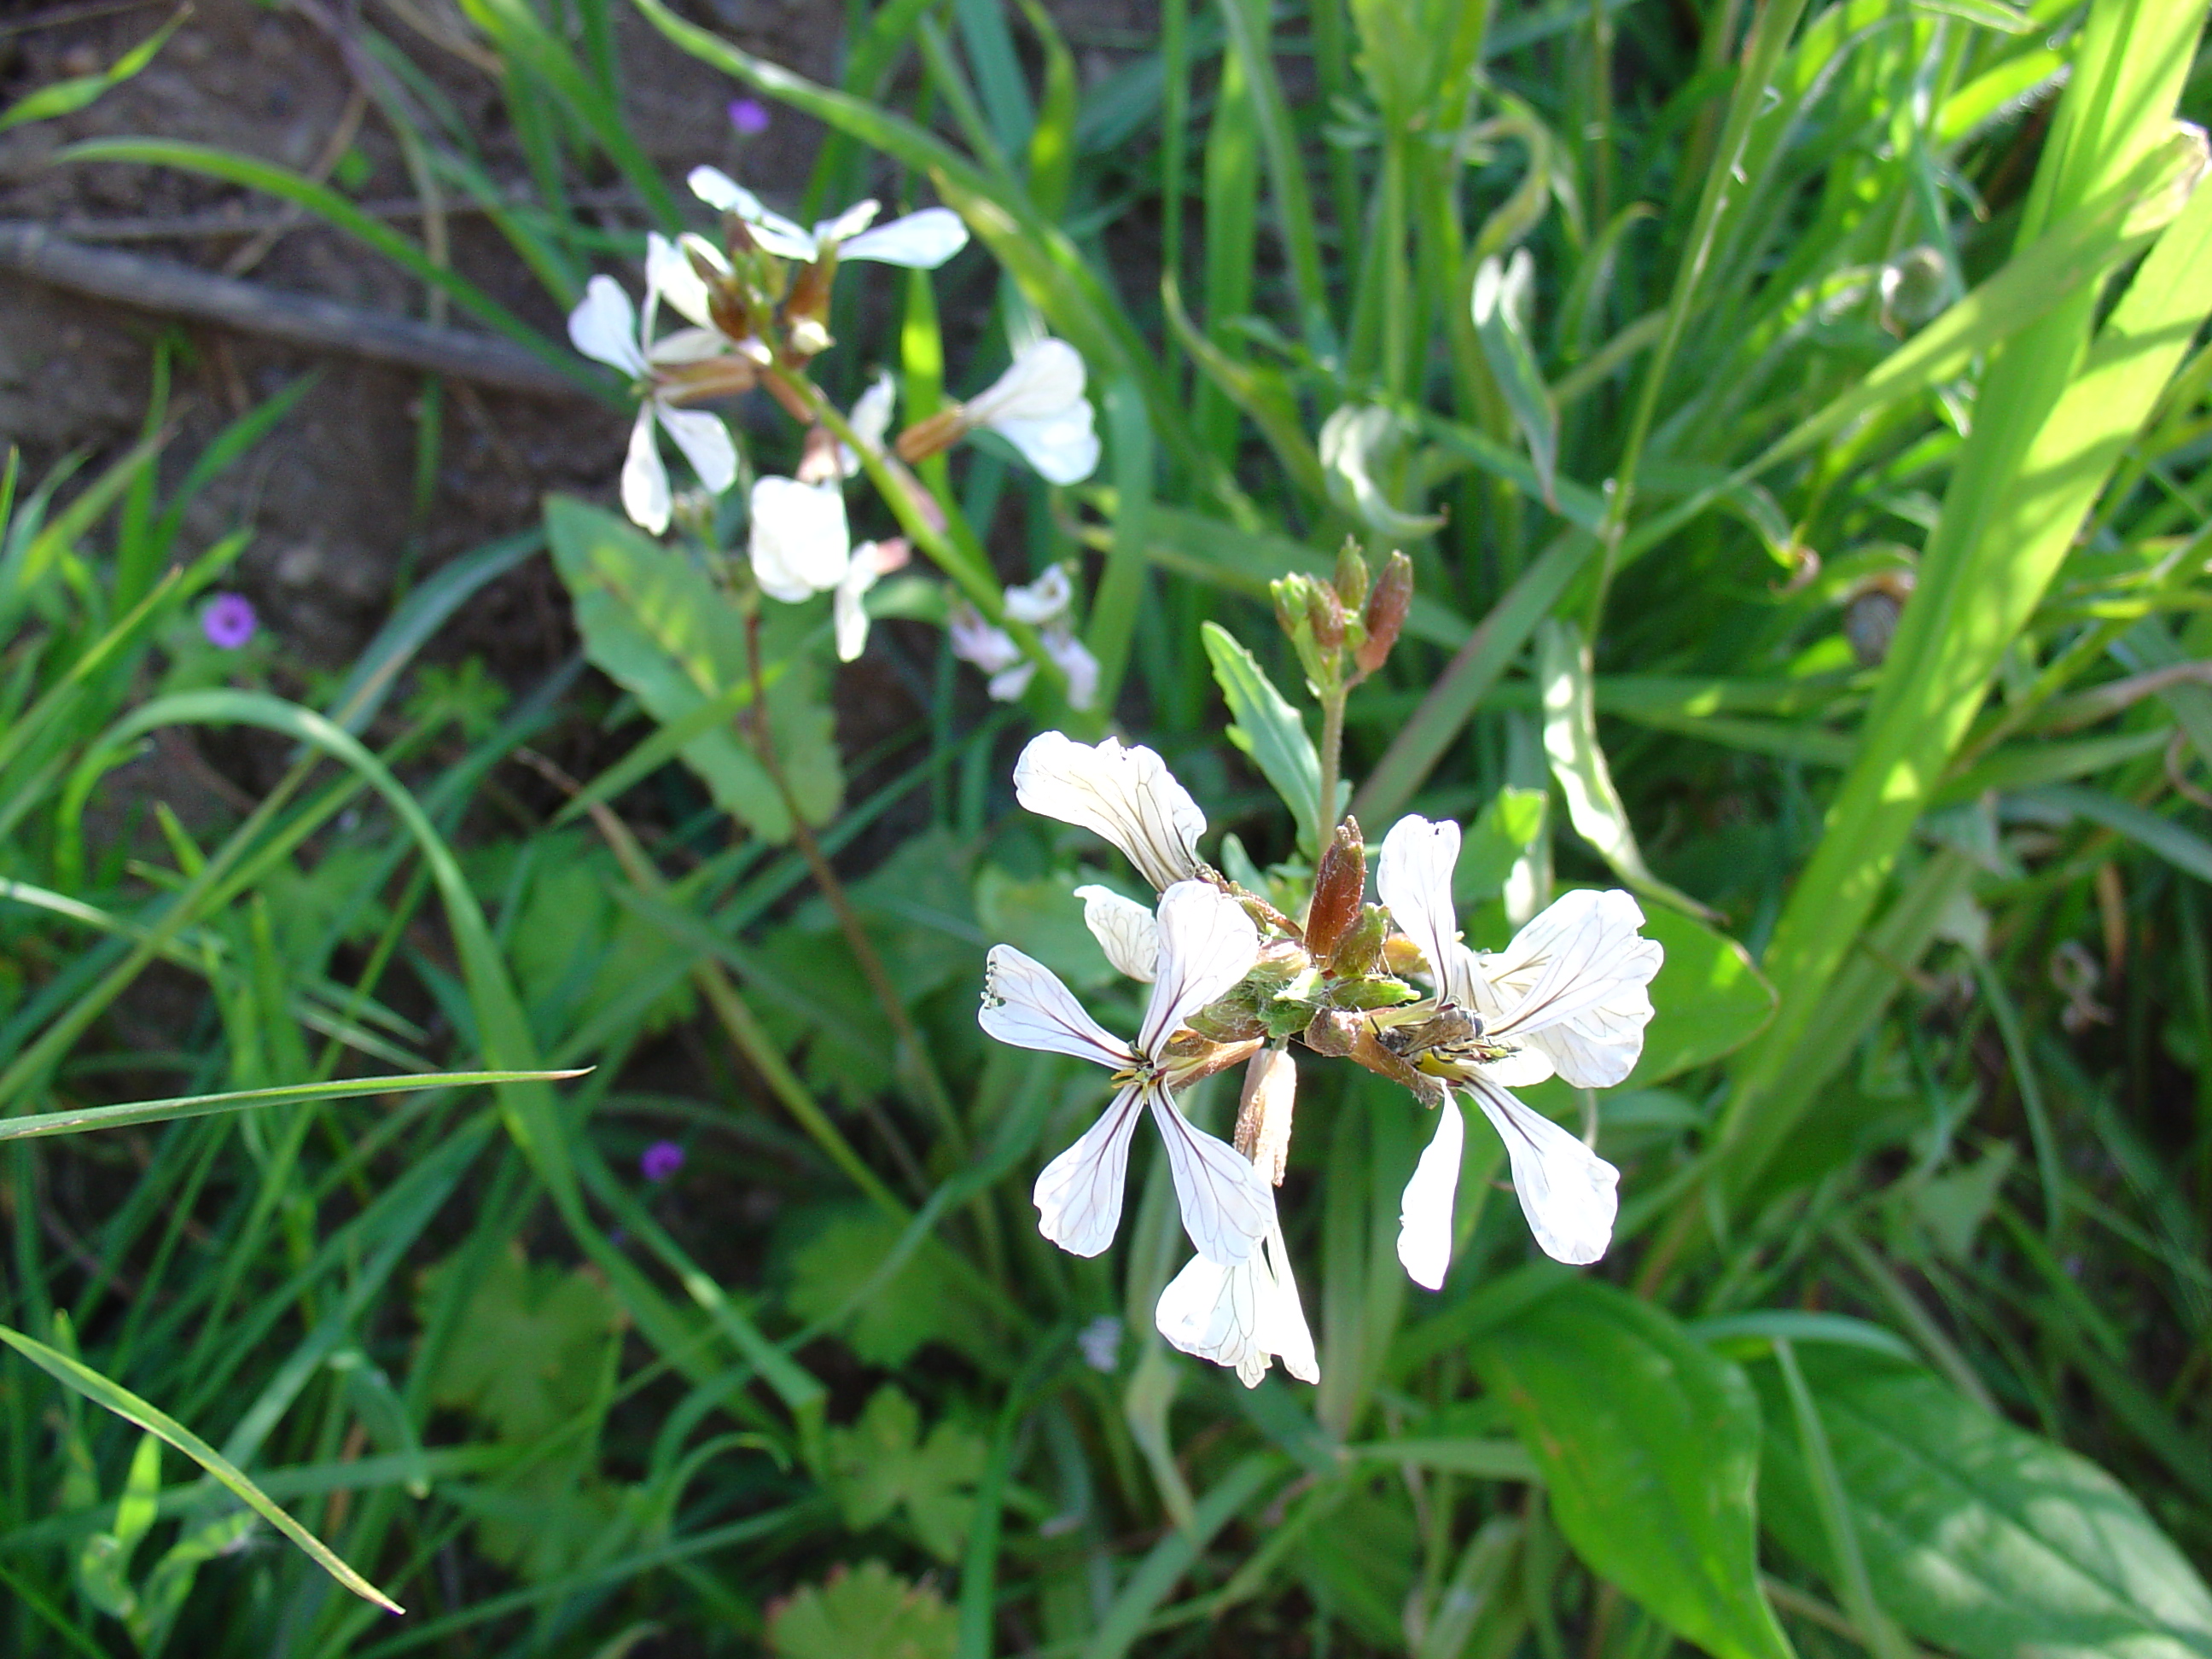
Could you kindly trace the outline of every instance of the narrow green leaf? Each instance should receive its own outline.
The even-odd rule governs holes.
[[[1559,1528],[1592,1571],[1616,1583],[1671,1629],[1721,1659],[1785,1659],[1792,1651],[1759,1589],[1753,1491],[1759,1458],[1759,1400],[1740,1369],[1696,1341],[1661,1310],[1595,1280],[1573,1279],[1477,1342],[1472,1357],[1487,1387],[1504,1407],[1544,1480]]]
[[[39,89],[0,112],[0,132],[27,122],[57,118],[83,109],[111,88],[143,71],[190,14],[189,6],[182,8],[152,35],[125,54],[107,70],[70,78]]]
[[[204,1468],[210,1476],[255,1510],[347,1589],[397,1615],[404,1612],[270,1499],[243,1472],[193,1433],[146,1401],[70,1357],[7,1327],[0,1327],[0,1340],[82,1396],[167,1442]]]
[[[1516,249],[1507,262],[1492,254],[1478,267],[1471,294],[1471,318],[1487,362],[1524,440],[1541,496],[1548,506],[1559,510],[1555,489],[1559,441],[1559,415],[1541,374],[1528,334],[1528,313],[1534,277],[1534,258],[1525,246]]]
[[[1220,625],[1208,620],[1200,629],[1212,671],[1235,724],[1226,730],[1230,740],[1251,757],[1292,814],[1301,846],[1313,857],[1314,825],[1320,820],[1320,759],[1300,715],[1273,686],[1250,653]]]
[[[277,1103],[361,1097],[440,1088],[461,1088],[565,1080],[586,1074],[589,1067],[580,1070],[453,1072],[300,1084],[0,1118],[0,1141],[39,1138],[210,1115]]]

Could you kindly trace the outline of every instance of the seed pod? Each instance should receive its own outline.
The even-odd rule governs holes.
[[[1337,830],[1332,842],[1319,862],[1305,927],[1306,947],[1316,959],[1327,960],[1358,919],[1364,881],[1364,843],[1357,820],[1347,818]]]
[[[1368,597],[1372,584],[1370,569],[1354,539],[1347,538],[1338,556],[1334,581],[1336,595],[1347,612],[1360,612]]]
[[[1380,905],[1364,904],[1356,924],[1342,937],[1328,964],[1330,972],[1340,978],[1353,979],[1371,976],[1382,967],[1385,942],[1389,932],[1389,915]]]
[[[1413,595],[1413,574],[1411,562],[1402,551],[1392,552],[1368,599],[1364,617],[1366,637],[1358,648],[1356,661],[1363,676],[1373,673],[1386,661],[1401,630]]]

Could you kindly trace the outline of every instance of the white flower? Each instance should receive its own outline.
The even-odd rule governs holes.
[[[845,571],[833,591],[833,623],[837,653],[842,662],[857,660],[865,647],[870,625],[864,599],[880,577],[901,568],[908,562],[911,551],[903,538],[894,538],[881,543],[866,542],[854,550]]]
[[[1073,598],[1072,581],[1066,565],[1054,565],[1031,584],[1008,586],[1005,593],[1005,615],[1009,620],[1035,626],[1042,626],[1066,615]]]
[[[1140,983],[1153,981],[1158,947],[1158,926],[1151,909],[1103,885],[1093,884],[1073,889],[1073,896],[1085,903],[1085,923],[1114,969]]]
[[[1226,1267],[1198,1255],[1164,1290],[1156,1309],[1156,1324],[1175,1347],[1235,1370],[1247,1388],[1257,1387],[1273,1358],[1279,1356],[1288,1374],[1311,1384],[1320,1381],[1314,1345],[1303,1310],[1279,1223],[1271,1225],[1262,1247],[1240,1265]]]
[[[629,375],[637,389],[641,402],[621,477],[621,498],[631,520],[656,536],[667,529],[673,500],[655,434],[656,425],[678,445],[706,488],[718,495],[733,483],[737,468],[735,447],[722,422],[712,414],[673,407],[655,374],[656,368],[700,362],[725,348],[720,336],[702,342],[698,330],[682,331],[658,343],[653,337],[657,302],[663,292],[653,280],[654,266],[666,278],[681,256],[663,242],[650,251],[646,305],[641,314],[620,285],[605,275],[594,275],[568,320],[569,338],[580,353]]]
[[[1206,827],[1204,814],[1155,751],[1142,746],[1125,747],[1110,736],[1094,747],[1079,744],[1060,732],[1046,732],[1031,739],[1018,761],[1013,775],[1018,801],[1030,811],[1091,830],[1116,845],[1153,886],[1163,890],[1201,872],[1195,843]]]
[[[1073,1055],[1109,1068],[1118,1092],[1091,1128],[1044,1169],[1032,1192],[1043,1237],[1076,1255],[1095,1257],[1111,1243],[1121,1215],[1129,1146],[1138,1119],[1148,1109],[1163,1137],[1186,1231],[1201,1257],[1231,1267],[1250,1258],[1273,1219],[1273,1190],[1249,1162],[1224,1143],[1190,1125],[1172,1099],[1167,1050],[1170,1040],[1192,1015],[1232,988],[1250,968],[1259,950],[1258,931],[1237,902],[1206,883],[1188,882],[1173,885],[1161,899],[1154,985],[1137,1040],[1123,1042],[1097,1024],[1052,971],[1007,945],[991,951],[979,1023],[988,1034],[1011,1045]]]
[[[852,552],[842,487],[835,479],[816,485],[772,475],[756,479],[750,495],[750,562],[763,592],[782,602],[798,604],[817,592],[836,589],[848,570]]]
[[[842,260],[870,260],[914,269],[934,270],[966,246],[969,233],[957,214],[943,207],[928,208],[872,229],[868,228],[880,209],[873,199],[861,201],[831,220],[818,222],[811,232],[768,209],[758,198],[714,167],[700,166],[687,176],[695,195],[718,210],[731,212],[744,222],[755,242],[764,251],[786,259],[811,264],[830,252]]]
[[[1036,673],[1036,663],[1025,656],[1012,636],[988,623],[971,605],[957,601],[952,607],[946,630],[954,657],[972,663],[988,677],[988,693],[993,699],[1007,702],[1019,699]]]
[[[1377,894],[1430,963],[1439,1008],[1457,1007],[1480,1019],[1477,1040],[1458,1054],[1432,1055],[1435,1070],[1468,1092],[1505,1141],[1516,1195],[1540,1246],[1556,1259],[1574,1264],[1597,1261],[1608,1244],[1617,1206],[1618,1171],[1560,1126],[1520,1103],[1506,1088],[1538,1082],[1555,1072],[1577,1087],[1610,1086],[1632,1070],[1651,1012],[1647,986],[1662,960],[1661,946],[1637,933],[1644,917],[1632,897],[1620,890],[1570,892],[1527,925],[1502,954],[1482,957],[1459,944],[1449,894],[1461,838],[1458,825],[1407,816],[1385,836],[1376,874]],[[1413,1279],[1438,1289],[1449,1264],[1453,1207],[1464,1139],[1460,1109],[1448,1097],[1432,1140],[1403,1194],[1399,1254]]]
[[[1096,657],[1062,624],[1046,629],[1042,641],[1046,653],[1061,671],[1066,680],[1066,698],[1071,708],[1079,711],[1091,708],[1097,696],[1101,670]]]
[[[1005,595],[1005,614],[1009,619],[1042,627],[1042,648],[1066,677],[1067,701],[1073,709],[1088,709],[1097,696],[1101,668],[1096,658],[1067,627],[1065,619],[1073,599],[1073,586],[1066,566],[1054,566],[1030,585],[1008,586]],[[1031,682],[1036,666],[1009,634],[988,623],[969,605],[956,605],[948,629],[954,656],[974,664],[989,676],[988,694],[997,701],[1018,700]]]
[[[1091,407],[1085,395],[1085,371],[1081,356],[1066,342],[1048,337],[1023,348],[997,381],[964,404],[961,416],[967,428],[988,427],[1009,440],[1038,473],[1052,483],[1067,484],[1081,481],[1095,471],[1101,454]]]

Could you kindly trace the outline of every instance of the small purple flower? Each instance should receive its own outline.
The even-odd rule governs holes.
[[[670,1140],[658,1140],[648,1146],[641,1156],[640,1169],[646,1180],[655,1184],[664,1183],[672,1178],[681,1170],[686,1160],[685,1152],[680,1145]]]
[[[763,103],[750,97],[740,97],[728,103],[726,112],[731,125],[740,137],[752,137],[764,132],[770,124],[769,112]]]
[[[215,595],[201,612],[200,621],[204,634],[211,644],[226,650],[236,650],[245,646],[257,631],[257,616],[252,605],[243,595],[234,592],[221,592]]]

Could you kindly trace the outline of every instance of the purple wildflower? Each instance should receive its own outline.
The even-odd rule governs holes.
[[[740,97],[728,103],[726,112],[732,126],[740,137],[752,137],[764,132],[771,123],[768,108],[758,100],[750,97]]]
[[[640,1158],[640,1170],[647,1181],[657,1184],[663,1183],[673,1177],[682,1168],[686,1160],[685,1152],[680,1145],[670,1140],[658,1140],[648,1146]]]
[[[211,644],[226,650],[238,650],[251,640],[257,629],[257,617],[252,604],[242,595],[234,592],[221,592],[215,595],[202,611],[200,620],[204,634]]]

